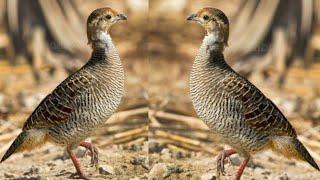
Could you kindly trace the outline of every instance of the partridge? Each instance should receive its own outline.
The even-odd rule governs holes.
[[[0,161],[2,162],[15,153],[33,149],[42,145],[46,142],[51,142],[58,145],[66,147],[68,153],[80,177],[86,179],[87,178],[80,166],[80,163],[72,151],[79,145],[89,150],[91,157],[91,164],[97,167],[98,163],[98,151],[91,143],[84,141],[87,137],[91,135],[96,128],[102,125],[113,113],[119,104],[123,94],[124,86],[124,71],[117,51],[108,32],[109,28],[114,24],[122,20],[128,19],[124,14],[121,14],[110,8],[107,7],[94,10],[89,16],[87,20],[87,34],[88,42],[92,48],[92,53],[91,57],[85,65],[66,79],[59,85],[47,96],[42,101],[26,121],[21,132],[11,145]]]
[[[225,158],[235,153],[237,153],[246,159],[240,165],[233,179],[240,179],[241,176],[252,154],[263,150],[270,149],[289,158],[293,158],[306,161],[317,170],[319,170],[318,166],[302,143],[297,138],[297,133],[285,117],[273,102],[269,99],[255,86],[246,79],[233,70],[225,61],[223,53],[224,48],[228,45],[229,27],[229,22],[227,17],[221,10],[214,8],[204,8],[197,12],[187,17],[187,21],[195,21],[205,28],[207,33],[197,54],[190,74],[190,95],[195,109],[198,115],[207,125],[211,130],[222,142],[231,146],[233,148],[224,150],[217,156],[217,176],[224,173],[224,162]]]

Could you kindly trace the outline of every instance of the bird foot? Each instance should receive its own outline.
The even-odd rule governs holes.
[[[91,143],[83,141],[83,142],[80,143],[80,146],[85,147],[87,151],[91,157],[91,167],[95,166],[97,170],[99,166],[98,167],[99,161],[99,153],[97,148]]]
[[[79,179],[80,178],[86,180],[90,180],[82,171],[80,172],[75,173],[70,176],[71,179]]]
[[[70,147],[67,147],[67,151],[76,169],[77,173],[73,175],[71,175],[71,178],[76,176],[77,175],[81,178],[86,180],[90,180],[89,179],[84,173],[80,165],[80,163],[76,156],[72,151]]]
[[[217,163],[217,177],[220,177],[221,173],[224,177],[225,173],[225,169],[224,167],[225,161],[225,159],[236,152],[234,149],[226,149],[228,150],[224,150],[219,153],[216,159]]]

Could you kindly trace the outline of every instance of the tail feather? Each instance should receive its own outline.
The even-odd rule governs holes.
[[[272,149],[276,152],[281,154],[287,157],[288,158],[293,158],[306,161],[307,162],[313,167],[318,170],[319,170],[319,167],[310,154],[304,146],[298,139],[294,137],[284,136],[274,136],[272,139],[273,144],[273,148]]]
[[[21,132],[11,145],[2,158],[0,162],[0,163],[4,161],[8,158],[14,153],[18,150],[18,148],[22,145],[25,140],[27,136],[27,133],[25,132]]]
[[[297,150],[300,155],[301,155],[304,160],[308,162],[311,166],[320,171],[319,167],[310,154],[307,150],[299,140],[296,140],[295,143],[296,150]]]

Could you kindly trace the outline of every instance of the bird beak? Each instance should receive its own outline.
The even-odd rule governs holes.
[[[116,16],[117,20],[127,20],[127,16],[124,14],[119,14]]]
[[[198,21],[198,18],[196,14],[192,14],[188,16],[186,20],[189,21]]]

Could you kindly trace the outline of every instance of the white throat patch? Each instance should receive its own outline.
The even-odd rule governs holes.
[[[219,31],[213,31],[215,32],[211,32],[211,33],[206,35],[203,40],[203,44],[204,43],[207,45],[213,45],[218,42],[223,42],[223,36],[222,38],[220,33],[219,35]]]
[[[107,33],[103,31],[98,31],[93,39],[94,40],[98,40],[102,42],[103,43],[107,43],[112,41],[111,36]]]

